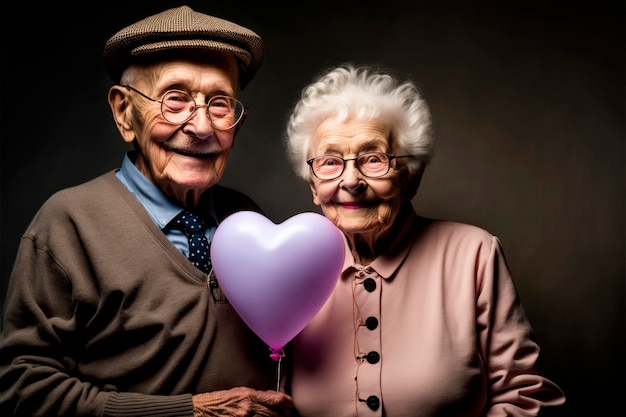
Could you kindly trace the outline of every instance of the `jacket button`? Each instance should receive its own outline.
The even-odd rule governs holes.
[[[378,326],[378,321],[376,317],[371,316],[367,318],[365,322],[366,327],[370,330],[373,330],[377,328]]]
[[[376,288],[376,284],[375,280],[371,278],[366,278],[368,279],[364,280],[364,288],[369,292],[373,292]]]
[[[379,408],[380,404],[380,401],[378,397],[374,396],[369,396],[366,401],[367,406],[372,410],[375,411]]]
[[[380,358],[380,356],[378,352],[372,351],[368,353],[366,358],[367,362],[371,364],[375,364],[379,362]]]

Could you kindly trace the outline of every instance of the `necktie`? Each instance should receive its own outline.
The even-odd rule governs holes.
[[[207,274],[210,273],[211,268],[210,251],[210,244],[204,233],[208,225],[204,220],[197,215],[191,212],[185,211],[178,216],[174,223],[174,227],[182,231],[188,237],[189,245],[189,253],[188,258],[194,265]]]

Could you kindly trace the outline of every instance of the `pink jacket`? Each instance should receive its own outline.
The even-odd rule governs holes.
[[[398,236],[388,251],[367,266],[356,265],[346,243],[346,258],[343,272],[334,292],[320,312],[293,341],[294,370],[291,388],[297,410],[302,417],[401,417],[537,416],[543,407],[561,404],[566,400],[559,387],[544,377],[538,363],[540,349],[533,339],[532,330],[519,299],[498,239],[480,228],[465,224],[421,218],[411,209],[407,210]]]

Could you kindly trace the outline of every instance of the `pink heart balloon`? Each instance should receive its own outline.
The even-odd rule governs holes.
[[[316,213],[300,213],[277,225],[261,214],[250,211],[242,211],[230,215],[218,227],[211,242],[211,256],[214,270],[221,287],[230,302],[247,325],[274,351],[281,349],[305,327],[325,303],[335,286],[343,267],[344,255],[344,242],[342,233],[325,217]]]

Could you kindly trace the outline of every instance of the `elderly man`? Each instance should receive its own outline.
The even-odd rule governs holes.
[[[247,110],[237,97],[258,71],[263,59],[264,43],[256,33],[229,21],[203,14],[184,6],[150,16],[119,31],[107,41],[104,51],[105,65],[114,82],[107,97],[121,138],[133,147],[124,157],[120,167],[85,183],[56,193],[43,205],[22,237],[7,296],[4,333],[0,346],[0,414],[7,416],[188,416],[243,415],[282,416],[291,414],[292,398],[276,390],[277,364],[270,357],[266,345],[248,328],[227,301],[211,268],[209,244],[219,221],[235,211],[261,209],[245,194],[217,185],[224,172],[235,135],[245,120]]]

